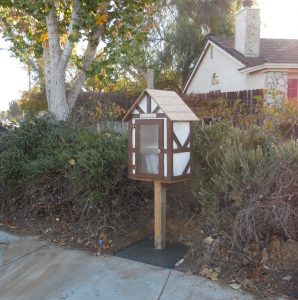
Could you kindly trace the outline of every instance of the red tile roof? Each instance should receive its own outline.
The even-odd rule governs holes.
[[[234,37],[222,37],[210,36],[208,39],[223,49],[238,60],[242,62],[246,67],[251,67],[261,65],[267,63],[294,64],[298,64],[298,40],[294,39],[265,39],[261,38],[260,45],[260,57],[256,58],[250,58],[246,57],[238,51],[234,49]]]

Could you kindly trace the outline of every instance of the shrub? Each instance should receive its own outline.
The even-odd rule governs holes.
[[[127,138],[113,132],[103,132],[98,134],[96,139],[88,140],[89,138],[84,137],[84,141],[82,141],[81,148],[73,157],[73,160],[71,164],[74,164],[71,174],[72,179],[83,189],[91,190],[91,194],[94,199],[102,199],[115,190],[119,184],[123,183],[125,179],[125,170],[127,167]]]
[[[263,240],[273,234],[279,234],[287,238],[298,239],[297,217],[298,215],[298,148],[292,141],[275,147],[271,154],[270,158],[263,172],[264,174],[261,186],[255,194],[250,196],[245,204],[237,214],[234,226],[234,240],[243,242]]]
[[[97,134],[92,133],[84,129],[60,123],[54,123],[48,120],[39,119],[24,122],[21,126],[3,137],[0,152],[0,183],[3,189],[10,190],[13,186],[13,190],[38,182],[42,182],[43,178],[57,174],[62,175],[70,180],[77,190],[84,190],[95,199],[101,199],[115,189],[120,182],[125,178],[124,171],[126,166],[127,148],[127,138],[114,132],[104,132]]]
[[[253,127],[246,131],[236,129],[224,123],[217,122],[214,126],[199,125],[195,131],[195,155],[196,174],[192,184],[192,188],[194,196],[198,201],[204,211],[212,216],[214,220],[218,218],[219,209],[235,204],[239,206],[246,194],[253,193],[258,187],[262,174],[261,170],[267,160],[267,153],[270,149],[270,142],[258,127]]]
[[[243,242],[245,243],[263,240],[273,234],[280,234],[287,238],[298,239],[297,217],[298,213],[298,146],[293,142],[279,143],[266,135],[261,128],[253,127],[248,130],[241,130],[233,128],[223,123],[218,123],[212,126],[199,125],[195,131],[195,151],[196,173],[192,182],[192,189],[194,197],[198,201],[205,216],[211,216],[214,223],[227,223],[230,228],[226,229],[234,236],[235,243]]]

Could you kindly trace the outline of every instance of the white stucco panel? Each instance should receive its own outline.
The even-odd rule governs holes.
[[[147,112],[147,96],[146,94],[139,104],[139,106],[146,114]]]
[[[168,135],[167,128],[167,119],[163,119],[164,131],[164,149],[167,149],[168,148],[167,137],[168,136],[167,133]]]
[[[211,44],[206,51],[205,56],[203,57],[201,62],[186,91],[186,94],[195,93],[207,93],[213,91],[219,90],[222,92],[227,92],[256,89],[260,89],[264,87],[265,75],[260,73],[252,75],[244,73],[240,73],[239,69],[244,68],[243,64],[239,62],[217,46],[212,44]],[[218,84],[212,84],[212,79],[216,73],[218,80]]]
[[[134,127],[132,130],[132,148],[135,148],[136,146],[135,139],[136,141],[136,132]]]
[[[182,146],[184,145],[190,133],[190,123],[188,122],[174,122],[173,125],[173,130],[178,139]]]
[[[151,98],[151,112],[155,111],[154,110],[157,106],[157,104],[154,99]]]
[[[190,159],[190,152],[185,152],[181,153],[174,153],[173,158],[173,175],[176,176],[181,176],[186,167],[186,166]]]

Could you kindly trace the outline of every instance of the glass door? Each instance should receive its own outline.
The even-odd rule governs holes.
[[[137,120],[136,123],[136,159],[136,175],[146,178],[153,179],[161,179],[163,175],[163,120]]]

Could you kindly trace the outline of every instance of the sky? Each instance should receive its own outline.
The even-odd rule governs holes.
[[[298,9],[298,0],[258,0],[259,6],[261,10],[261,36],[268,38],[294,38],[298,39],[298,19],[297,15]],[[6,49],[10,46],[2,39],[0,34],[0,88],[1,92],[0,97],[0,111],[8,109],[8,105],[10,101],[18,99],[20,95],[20,91],[28,89],[28,74],[24,68],[16,59],[11,57],[9,51],[5,50],[2,50],[2,48]]]
[[[3,49],[7,49],[9,45],[3,40],[0,35],[0,111],[7,110],[8,108],[8,103],[13,100],[17,99],[20,94],[20,91],[28,89],[28,76],[22,65],[15,59],[11,57],[11,55],[9,51]]]

